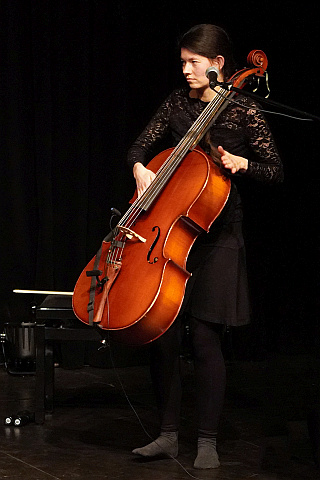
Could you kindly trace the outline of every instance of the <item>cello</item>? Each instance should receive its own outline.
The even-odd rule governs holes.
[[[182,304],[187,282],[191,274],[186,269],[187,257],[197,237],[203,232],[207,232],[226,204],[230,190],[230,180],[213,160],[197,145],[236,92],[217,85],[218,93],[205,108],[175,148],[165,150],[152,159],[147,167],[157,175],[140,197],[135,193],[128,210],[113,230],[102,242],[100,249],[81,273],[75,286],[72,299],[73,310],[78,319],[87,324],[107,331],[114,340],[130,345],[142,345],[153,341],[162,335],[176,319]],[[228,82],[234,87],[241,88],[253,77],[262,77],[266,74],[267,56],[260,50],[252,50],[247,57],[249,67],[235,73]]]

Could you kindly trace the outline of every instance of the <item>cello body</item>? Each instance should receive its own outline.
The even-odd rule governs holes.
[[[186,156],[156,200],[146,212],[141,213],[132,228],[137,235],[126,239],[121,255],[121,263],[114,282],[108,290],[107,297],[103,300],[103,293],[108,281],[103,288],[97,288],[95,294],[95,311],[98,311],[101,302],[103,302],[103,312],[97,324],[100,328],[109,330],[114,339],[130,345],[141,345],[153,341],[165,332],[173,322],[178,314],[184,297],[186,284],[191,274],[186,270],[187,256],[195,240],[200,233],[208,230],[225,205],[230,191],[230,182],[208,156],[201,149],[195,149]],[[89,324],[89,317],[87,309],[91,280],[85,273],[93,269],[95,256],[81,274],[74,289],[73,300],[74,314],[82,321]],[[107,274],[108,256],[113,243],[104,241],[98,268],[103,274]],[[156,156],[147,166],[156,173],[173,149],[168,149]]]

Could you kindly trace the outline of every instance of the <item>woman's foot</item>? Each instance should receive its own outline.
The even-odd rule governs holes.
[[[198,453],[194,463],[194,468],[199,469],[208,469],[219,468],[220,464],[219,458],[216,449],[216,438],[198,438]]]
[[[178,453],[178,432],[162,432],[158,438],[154,441],[147,445],[143,447],[134,449],[132,453],[145,457],[149,457],[164,456],[168,457],[173,458],[177,457]]]

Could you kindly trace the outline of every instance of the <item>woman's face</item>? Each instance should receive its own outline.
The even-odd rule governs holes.
[[[213,65],[220,69],[223,67],[224,59],[220,56],[212,60],[208,58],[194,53],[185,48],[181,48],[181,53],[182,71],[191,89],[199,90],[204,91],[209,88],[209,79],[205,76],[206,71],[209,67]],[[223,80],[223,76],[220,74],[218,78]],[[223,59],[222,66],[221,63],[221,59]]]

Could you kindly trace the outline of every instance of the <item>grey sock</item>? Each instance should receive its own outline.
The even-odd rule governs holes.
[[[160,436],[154,441],[147,445],[143,447],[134,449],[132,453],[146,457],[164,456],[171,457],[175,458],[178,454],[178,432],[161,432]]]
[[[209,469],[216,468],[220,466],[219,458],[216,449],[216,437],[210,438],[198,437],[198,453],[194,463],[194,468],[201,469]]]

